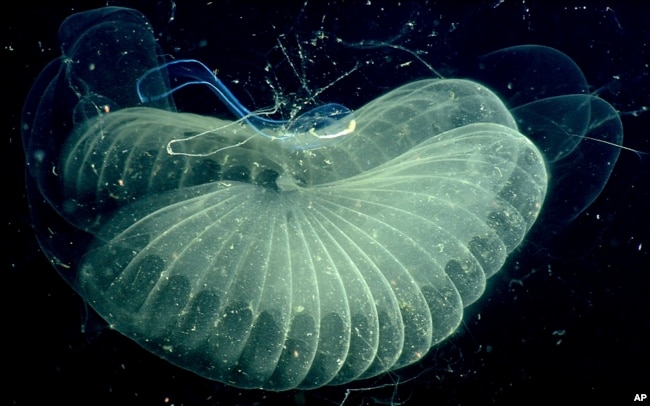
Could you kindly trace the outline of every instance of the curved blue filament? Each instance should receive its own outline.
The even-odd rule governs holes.
[[[195,84],[208,86],[228,108],[232,112],[244,121],[258,133],[266,137],[276,139],[285,139],[292,138],[299,133],[308,133],[319,139],[334,138],[351,133],[354,129],[354,117],[351,110],[341,104],[329,103],[315,108],[291,120],[278,120],[266,118],[253,113],[243,105],[226,86],[209,68],[198,60],[183,59],[169,62],[148,71],[137,80],[137,92],[141,102],[145,103],[161,99],[186,86]],[[167,71],[172,86],[170,90],[160,93],[148,88],[147,83],[150,80],[157,85],[160,79],[159,75],[162,70]],[[333,125],[338,125],[338,132],[318,134],[318,131]],[[267,128],[284,134],[280,136],[273,136],[262,131]],[[347,124],[342,131],[339,124]]]

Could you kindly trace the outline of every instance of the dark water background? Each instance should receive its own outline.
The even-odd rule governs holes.
[[[342,403],[347,393],[346,404],[521,404],[533,401],[563,403],[570,398],[582,402],[611,400],[618,404],[632,403],[635,393],[650,393],[650,254],[650,111],[650,69],[650,4],[636,1],[587,2],[556,5],[541,1],[456,3],[394,2],[285,2],[180,2],[173,7],[171,1],[111,1],[107,4],[135,7],[149,17],[164,49],[175,56],[200,58],[248,85],[249,97],[262,105],[274,101],[256,98],[266,84],[284,84],[292,79],[281,59],[301,60],[293,38],[306,38],[324,26],[349,43],[368,40],[426,52],[416,54],[444,74],[451,74],[469,58],[507,46],[531,43],[553,46],[576,60],[596,92],[621,111],[625,134],[624,147],[646,153],[622,152],[608,185],[598,200],[566,229],[537,231],[554,235],[551,243],[541,246],[530,240],[489,284],[483,298],[466,310],[465,322],[454,336],[436,348],[421,362],[406,371],[343,388],[336,387],[307,392],[272,393],[234,389],[198,377],[158,359],[118,333],[105,328],[48,264],[32,234],[24,186],[24,157],[20,136],[20,109],[32,82],[47,62],[59,56],[56,34],[59,24],[71,13],[103,6],[104,2],[90,1],[24,2],[3,13],[2,36],[4,168],[2,193],[8,228],[3,244],[5,260],[1,282],[4,380],[0,404],[136,404],[149,405],[272,404],[326,405]],[[349,99],[335,101],[353,107],[401,84],[422,76],[423,65],[407,53],[387,46],[389,56],[398,55],[420,67],[401,76],[387,73],[384,78],[364,78],[365,94],[349,94]],[[320,63],[311,63],[306,74],[321,78],[333,69],[327,58],[352,56],[327,54]],[[278,61],[277,75],[264,77],[264,63]],[[353,85],[341,80],[338,99]],[[279,37],[288,48],[285,54],[277,47]],[[378,53],[367,57],[378,62]]]

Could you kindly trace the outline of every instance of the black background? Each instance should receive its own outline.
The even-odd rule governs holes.
[[[2,36],[4,158],[5,170],[3,193],[8,225],[2,283],[5,381],[0,396],[0,404],[141,404],[145,405],[242,404],[340,404],[350,388],[346,404],[511,404],[535,401],[610,401],[619,404],[631,403],[636,393],[650,394],[650,330],[649,307],[650,257],[650,112],[642,110],[650,108],[650,6],[643,2],[574,2],[569,5],[551,5],[543,1],[462,3],[404,2],[399,6],[375,2],[285,3],[216,1],[208,3],[178,2],[171,23],[172,3],[165,1],[111,2],[140,9],[151,21],[164,49],[173,55],[217,62],[226,75],[236,76],[247,70],[261,84],[262,65],[278,53],[266,52],[277,44],[278,33],[317,30],[324,14],[342,38],[386,40],[396,37],[412,50],[434,43],[422,57],[445,74],[453,73],[452,65],[472,56],[511,45],[534,43],[556,47],[575,60],[597,92],[620,110],[625,130],[624,149],[607,186],[595,203],[565,229],[549,230],[538,224],[535,235],[544,235],[547,243],[539,245],[532,236],[501,272],[492,278],[482,299],[467,309],[464,323],[456,334],[407,371],[346,387],[279,393],[233,389],[204,379],[159,360],[116,332],[105,328],[48,264],[32,233],[24,187],[24,159],[20,131],[20,111],[28,90],[41,69],[60,54],[55,34],[61,21],[72,13],[106,5],[96,1],[61,1],[48,3],[24,2],[3,13]],[[341,102],[353,108],[395,86],[418,77],[416,72],[399,77],[389,74],[365,94],[354,94]],[[416,29],[399,38],[410,21]],[[208,47],[195,45],[207,36]]]

